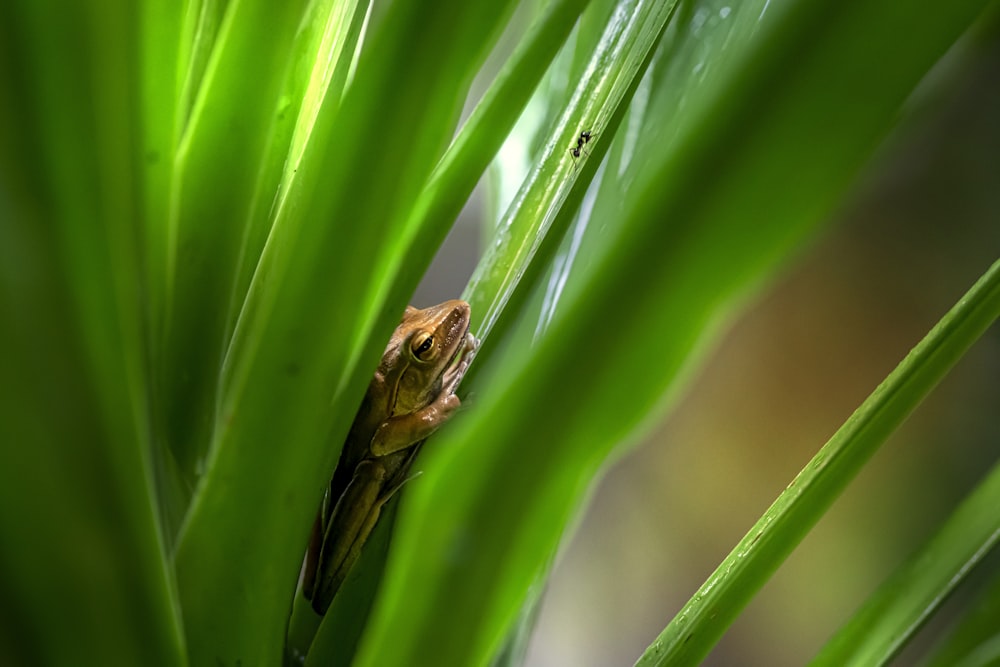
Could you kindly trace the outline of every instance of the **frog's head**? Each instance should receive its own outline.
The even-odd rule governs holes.
[[[430,403],[457,371],[464,356],[476,348],[476,339],[469,333],[470,319],[470,305],[464,301],[452,300],[422,310],[408,306],[386,349],[380,369],[395,388],[392,413],[396,414],[415,411]]]

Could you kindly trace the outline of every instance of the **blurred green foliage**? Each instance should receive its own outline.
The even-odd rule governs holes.
[[[652,2],[648,0],[530,3],[404,2],[110,2],[86,5],[17,0],[0,7],[0,344],[5,356],[0,381],[0,619],[0,657],[10,664],[279,664],[310,523],[372,369],[411,291],[488,161],[524,110],[542,108],[529,169],[467,291],[484,344],[467,387],[474,405],[427,448],[421,480],[408,488],[388,548],[371,548],[354,591],[361,601],[320,625],[310,663],[483,665],[500,653],[531,588],[544,577],[566,526],[604,461],[666,405],[724,315],[811,235],[891,124],[914,86],[989,3],[979,0],[901,6],[888,0],[849,6],[828,0]],[[525,13],[538,19],[516,40],[507,68],[452,144],[471,85],[494,44]],[[579,160],[568,153],[583,130],[594,136]],[[763,580],[735,575],[726,585],[749,591]],[[807,527],[801,522],[772,538],[787,541]]]

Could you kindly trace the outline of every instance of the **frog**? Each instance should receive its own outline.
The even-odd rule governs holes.
[[[407,480],[411,465],[423,441],[457,412],[462,403],[455,392],[480,343],[469,331],[471,312],[468,302],[456,299],[423,309],[408,306],[390,339],[352,423],[314,524],[303,568],[303,592],[316,613],[323,616],[358,558],[386,503]]]

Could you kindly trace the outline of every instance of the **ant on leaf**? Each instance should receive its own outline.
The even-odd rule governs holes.
[[[579,158],[582,152],[589,156],[589,153],[584,149],[584,145],[590,141],[592,137],[592,132],[588,130],[580,133],[578,138],[576,147],[568,149],[574,158],[574,159]]]

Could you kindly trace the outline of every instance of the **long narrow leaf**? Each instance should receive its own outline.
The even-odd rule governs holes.
[[[992,549],[1000,538],[1000,466],[998,464],[954,512],[929,541],[867,600],[864,605],[824,647],[810,664],[816,666],[834,666],[850,664],[878,665],[887,663],[911,638],[916,631],[934,612],[948,595]]]
[[[629,102],[624,97],[642,73],[641,68],[673,12],[676,1],[635,0],[621,2],[616,5],[606,30],[592,55],[586,72],[560,116],[556,126],[557,133],[546,146],[536,167],[529,175],[500,225],[495,239],[480,262],[466,290],[467,298],[472,306],[479,336],[486,339],[572,190],[579,172],[577,159],[586,159],[586,154],[574,159],[566,149],[575,144],[580,133],[588,131],[607,143],[611,136],[600,137],[620,104]]]
[[[311,3],[294,42],[294,54],[281,93],[277,121],[272,126],[264,161],[259,172],[240,250],[240,258],[229,304],[224,339],[230,339],[276,213],[283,207],[283,199],[295,191],[294,182],[321,109],[327,116],[334,112],[345,92],[371,7],[370,0],[325,0]]]
[[[159,369],[163,404],[162,429],[184,475],[191,481],[200,467],[211,435],[219,371],[227,340],[226,329],[229,302],[236,277],[240,246],[246,227],[258,177],[273,124],[279,121],[279,99],[293,49],[292,42],[307,0],[293,0],[277,3],[229,2],[182,138],[174,156],[176,175],[173,184],[166,260],[167,292],[163,331],[154,332],[163,352]],[[237,106],[233,99],[255,99],[254,105]]]
[[[454,220],[530,98],[532,93],[589,0],[559,0],[548,5],[520,44],[461,130],[435,170],[415,206],[405,229],[408,234],[430,239],[434,245],[441,244],[449,227],[449,221]],[[427,262],[416,263],[411,255],[405,255],[395,283],[396,290],[407,290],[427,268]]]
[[[6,617],[15,622],[27,664],[184,664],[183,641],[156,503],[151,452],[148,373],[144,351],[141,254],[142,178],[139,168],[146,162],[141,129],[140,10],[131,2],[70,5],[31,1],[5,3],[0,11],[0,126],[5,128],[0,144],[0,349],[4,355],[0,375],[0,573]]]
[[[1000,573],[995,572],[990,582],[979,593],[968,611],[950,631],[945,640],[934,650],[930,659],[926,662],[926,667],[952,667],[956,665],[963,667],[990,664],[990,660],[1000,660],[1000,630],[996,621],[1000,616]]]

